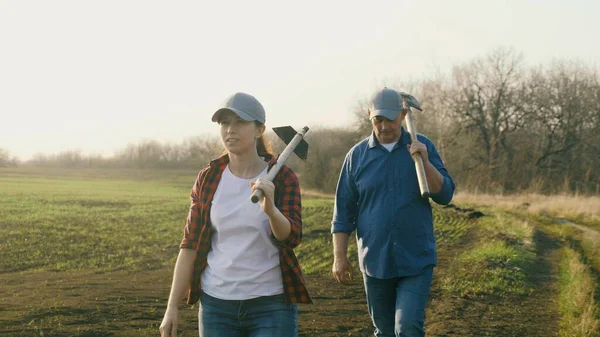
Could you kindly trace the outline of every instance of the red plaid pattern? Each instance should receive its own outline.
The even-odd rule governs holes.
[[[197,250],[187,301],[188,304],[194,304],[199,300],[201,292],[201,275],[207,265],[207,255],[211,248],[211,241],[210,206],[223,172],[229,161],[229,157],[225,155],[213,161],[200,171],[190,194],[191,204],[180,248]],[[291,169],[284,165],[274,179],[275,191],[275,205],[290,222],[291,226],[291,233],[284,241],[277,240],[271,231],[271,241],[279,248],[280,263],[285,297],[288,303],[312,303],[299,263],[292,249],[300,244],[302,236],[301,201],[299,182],[297,177]],[[276,159],[269,158],[269,170],[276,163]]]

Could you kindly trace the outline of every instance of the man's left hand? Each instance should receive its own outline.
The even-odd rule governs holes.
[[[428,161],[428,153],[426,145],[422,143],[417,140],[418,141],[415,141],[411,144],[407,145],[407,147],[411,155],[412,156],[413,156],[418,153],[420,153],[424,163]]]

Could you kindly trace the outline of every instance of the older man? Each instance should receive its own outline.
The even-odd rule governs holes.
[[[408,111],[403,109],[401,92],[385,88],[373,94],[368,114],[374,131],[370,136],[354,146],[346,155],[338,182],[332,225],[334,257],[332,272],[336,280],[343,283],[352,279],[352,268],[347,257],[349,235],[356,230],[359,264],[363,277],[369,313],[375,328],[375,336],[424,336],[424,316],[432,279],[433,269],[437,262],[432,210],[429,200],[421,197],[412,154],[419,152],[423,159],[427,181],[433,201],[440,204],[450,203],[456,187],[445,167],[433,143],[423,135],[417,135],[418,141],[411,143],[410,135],[401,125]]]

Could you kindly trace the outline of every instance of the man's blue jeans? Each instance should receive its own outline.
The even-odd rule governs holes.
[[[199,311],[199,337],[296,337],[298,333],[298,318],[297,303],[286,304],[283,294],[279,295],[260,297],[248,300],[221,300],[202,293]]]
[[[402,277],[389,279],[381,279],[373,278],[363,274],[368,307],[375,329],[375,336],[386,337],[420,337],[425,336],[424,327],[425,310],[429,295],[433,272],[433,265],[417,276]]]

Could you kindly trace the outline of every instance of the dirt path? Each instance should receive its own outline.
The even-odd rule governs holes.
[[[309,284],[314,303],[313,305],[299,305],[299,320],[300,330],[299,337],[326,336],[336,337],[349,336],[361,337],[373,335],[373,327],[368,314],[361,274],[355,276],[352,282],[345,284],[338,284],[330,276],[306,276],[307,284]]]
[[[537,251],[537,258],[528,272],[532,293],[527,296],[512,296],[501,298],[482,297],[474,298],[463,298],[446,296],[441,288],[441,282],[448,272],[448,267],[459,253],[471,247],[475,239],[477,224],[475,219],[468,225],[469,229],[461,239],[450,245],[439,246],[438,266],[436,269],[426,319],[427,337],[456,336],[531,336],[546,337],[557,336],[559,316],[557,299],[558,293],[556,279],[560,247],[555,239],[539,229],[534,229],[533,242]],[[306,278],[315,298],[315,305],[300,307],[301,336],[354,336],[358,337],[372,336],[373,330],[367,313],[362,282],[360,277],[351,284],[340,286],[328,277],[313,276]]]
[[[158,336],[158,328],[166,305],[172,272],[166,269],[135,273],[125,272],[101,273],[89,272],[33,272],[0,274],[0,335],[9,337],[52,336],[81,336],[89,337],[112,336]],[[299,305],[299,337],[320,336],[336,337],[349,336],[372,336],[372,330],[366,307],[362,280],[359,274],[351,283],[340,285],[328,276],[306,276],[314,301],[314,305]],[[197,336],[197,306],[182,305],[179,337]]]
[[[445,277],[447,270],[443,267],[443,263],[450,263],[454,255],[467,248],[470,244],[468,238],[459,245],[450,249],[440,262],[442,267],[438,268],[432,292],[432,299],[427,312],[428,336],[535,336],[544,337],[557,336],[559,314],[556,300],[558,291],[556,284],[557,266],[559,257],[558,252],[559,247],[556,241],[542,231],[536,230],[534,237],[534,242],[537,248],[537,258],[532,268],[528,271],[529,281],[533,288],[533,292],[527,296],[511,296],[500,298],[484,296],[465,298],[445,295],[440,288],[440,281]]]
[[[596,230],[586,226],[580,225],[567,219],[563,218],[553,218],[553,222],[554,221],[561,224],[565,224],[573,227],[583,232],[585,236],[593,241],[595,241],[600,242],[600,232]]]

